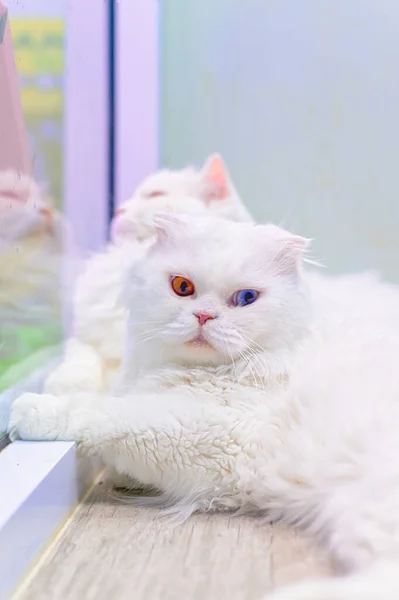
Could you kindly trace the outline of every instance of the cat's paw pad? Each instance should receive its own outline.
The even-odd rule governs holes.
[[[25,393],[16,400],[12,405],[8,429],[8,435],[12,441],[19,440],[53,440],[57,438],[56,430],[57,416],[59,400],[54,396],[46,394],[42,395],[33,393]]]

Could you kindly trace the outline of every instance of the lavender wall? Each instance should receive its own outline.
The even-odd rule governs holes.
[[[139,0],[135,1],[121,0],[117,5],[118,15],[116,78],[117,92],[117,116],[116,187],[117,203],[126,200],[140,181],[158,167],[159,127],[158,119],[159,93],[159,84],[158,71],[159,67],[158,44],[158,12],[159,2],[155,0]]]
[[[108,100],[109,96],[108,75],[108,16],[107,3],[96,0],[85,0],[83,9],[81,0],[68,0],[66,19],[67,28],[65,78],[65,157],[64,170],[65,192],[65,212],[72,224],[78,246],[85,251],[95,250],[102,246],[106,238],[108,215]]]

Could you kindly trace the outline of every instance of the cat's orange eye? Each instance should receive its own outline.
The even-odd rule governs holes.
[[[171,286],[174,292],[178,295],[184,297],[193,295],[195,290],[194,284],[189,280],[183,277],[179,276],[173,276],[171,279]]]

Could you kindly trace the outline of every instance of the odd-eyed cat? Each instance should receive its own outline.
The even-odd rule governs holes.
[[[87,393],[62,396],[25,394],[13,404],[9,430],[13,439],[40,440],[77,440],[85,450],[96,453],[119,472],[163,491],[157,502],[169,504],[183,519],[196,510],[249,508],[261,511],[269,520],[281,519],[307,529],[349,573],[346,577],[307,582],[274,593],[272,600],[393,600],[399,597],[399,576],[396,563],[399,551],[399,377],[399,289],[362,278],[346,297],[342,281],[324,280],[322,290],[300,267],[308,242],[277,227],[168,216],[156,219],[157,243],[132,267],[125,296],[129,309],[126,357],[121,388],[113,397]]]
[[[160,171],[148,177],[138,188],[131,199],[122,205],[117,211],[111,227],[112,242],[105,250],[92,257],[88,262],[78,283],[74,303],[74,319],[72,337],[67,343],[65,357],[63,361],[47,380],[44,388],[46,392],[61,394],[66,391],[91,389],[99,391],[105,388],[120,365],[126,322],[125,309],[118,301],[126,269],[145,252],[153,238],[154,230],[151,224],[152,217],[156,212],[185,213],[200,216],[209,213],[218,217],[235,221],[252,221],[250,215],[241,202],[222,159],[217,155],[211,155],[200,171],[190,168],[180,171]]]

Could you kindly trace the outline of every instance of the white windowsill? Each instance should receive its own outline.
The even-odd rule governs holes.
[[[92,483],[99,472],[101,466],[98,461],[78,460],[75,444],[64,442],[14,442],[0,451],[0,600],[7,600],[12,592],[49,542],[54,534],[69,516],[81,497]],[[24,391],[41,392],[44,380],[59,360],[54,360],[35,372],[26,380],[16,385],[0,395],[0,432],[5,430],[8,420],[9,411],[13,401]]]

